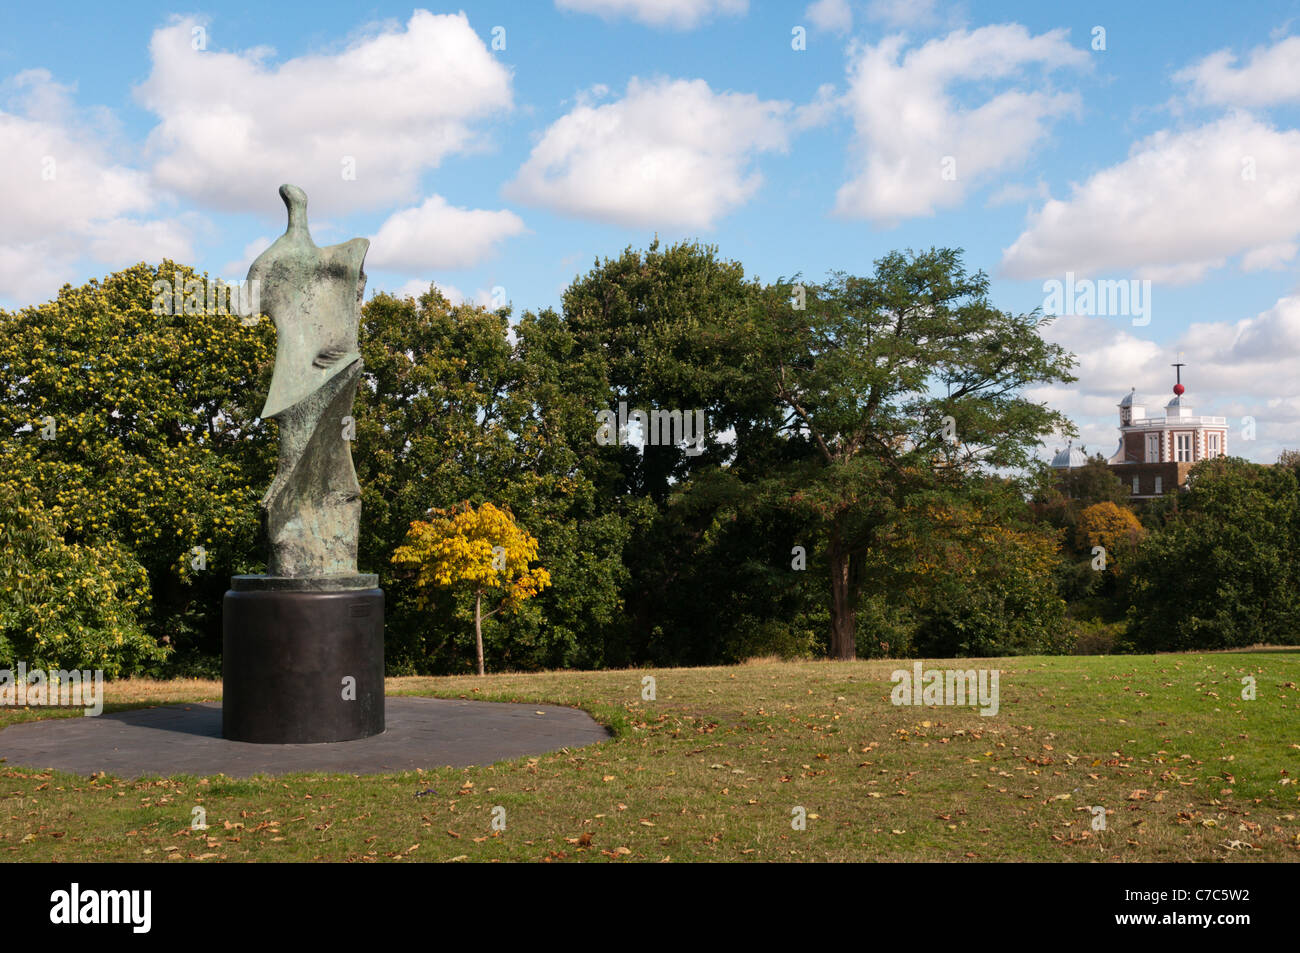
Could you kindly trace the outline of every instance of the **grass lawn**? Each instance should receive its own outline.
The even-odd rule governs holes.
[[[579,705],[617,733],[608,743],[487,766],[374,776],[303,775],[249,780],[183,777],[125,781],[28,770],[0,763],[0,859],[12,861],[493,861],[906,860],[939,861],[1300,861],[1300,653],[1293,649],[1216,654],[942,660],[927,668],[1001,668],[999,713],[988,718],[971,708],[893,706],[889,673],[909,662],[754,662],[738,667],[389,679],[388,693]],[[125,682],[107,685],[108,711],[159,703],[218,699],[219,682]],[[0,726],[59,712],[0,711]],[[209,830],[191,831],[192,808],[205,807]],[[641,699],[644,675],[656,678],[657,700]],[[1256,678],[1257,699],[1242,700],[1242,677]],[[1106,830],[1093,830],[1095,806],[1106,808]],[[806,812],[806,830],[793,829],[795,807]],[[497,807],[504,808],[505,831],[492,830]]]

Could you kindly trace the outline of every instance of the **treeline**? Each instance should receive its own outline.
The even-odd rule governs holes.
[[[1038,518],[1059,529],[1062,541],[1057,589],[1069,606],[1077,652],[1172,651],[1231,648],[1259,644],[1300,644],[1300,451],[1285,451],[1275,465],[1259,465],[1236,457],[1201,461],[1191,471],[1185,491],[1168,494],[1135,510],[1128,505],[1129,492],[1098,455],[1040,492],[1032,505]]]
[[[412,580],[390,563],[412,520],[464,501],[504,506],[536,538],[551,584],[535,598],[483,624],[488,670],[724,663],[755,656],[993,655],[1072,650],[1083,632],[1136,609],[1114,649],[1295,641],[1296,468],[1227,463],[1197,479],[1187,497],[1151,514],[1129,553],[1117,542],[1109,569],[1080,574],[1082,496],[1060,497],[1034,453],[1042,438],[1069,425],[1059,413],[1022,397],[1026,387],[1071,379],[1072,357],[1041,338],[1042,317],[1004,313],[990,303],[984,274],[968,274],[955,250],[887,255],[869,275],[761,284],[705,246],[655,246],[599,262],[565,291],[561,308],[520,315],[449,303],[433,288],[418,300],[378,294],[364,304],[360,334],[366,373],[356,402],[353,456],[364,493],[359,568],[379,573],[388,598],[387,653],[390,674],[467,672],[473,663],[472,604],[462,593],[419,607]],[[257,505],[275,470],[276,424],[255,417],[271,376],[274,326],[196,307],[157,307],[156,281],[199,276],[167,260],[62,291],[53,302],[0,314],[0,586],[0,666],[101,667],[111,674],[219,673],[221,599],[231,574],[265,571]],[[1225,597],[1220,575],[1233,560],[1259,556],[1263,533],[1273,560]],[[1249,609],[1270,585],[1270,571],[1291,596]],[[646,413],[649,427],[620,429],[619,408]],[[1206,526],[1225,518],[1238,536],[1215,543]],[[1179,570],[1180,547],[1198,552],[1199,565]],[[1185,600],[1189,579],[1203,580],[1209,594]],[[704,433],[676,427],[702,418]],[[1105,611],[1078,612],[1100,598]]]

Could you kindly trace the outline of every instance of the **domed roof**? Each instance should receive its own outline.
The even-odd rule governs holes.
[[[1134,387],[1119,403],[1119,407],[1129,407],[1135,405],[1142,406],[1146,406],[1150,401],[1145,400],[1142,396],[1137,394]]]
[[[1051,461],[1051,466],[1055,468],[1071,468],[1084,466],[1087,462],[1087,456],[1082,450],[1070,444],[1066,449],[1058,451]]]

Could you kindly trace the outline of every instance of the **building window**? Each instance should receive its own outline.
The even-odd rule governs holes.
[[[1139,478],[1136,474],[1132,480],[1132,494],[1136,496],[1139,492]]]
[[[1210,433],[1208,436],[1208,451],[1207,456],[1211,457],[1215,457],[1219,456],[1221,452],[1220,441],[1220,435],[1217,433]]]
[[[1148,434],[1146,438],[1146,462],[1159,462],[1159,434]]]
[[[1192,435],[1185,433],[1176,434],[1176,455],[1175,459],[1179,462],[1191,462],[1193,458],[1192,443]]]
[[[1154,479],[1154,491],[1155,495],[1162,495],[1162,476],[1158,475]]]

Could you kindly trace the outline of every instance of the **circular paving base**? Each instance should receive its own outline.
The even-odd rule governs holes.
[[[246,777],[311,772],[374,774],[449,766],[464,767],[607,741],[610,732],[578,709],[553,706],[409,697],[386,698],[386,732],[366,739],[325,744],[254,744],[222,739],[220,703],[197,703],[133,710],[97,716],[48,719],[14,725],[0,731],[0,756],[7,765],[59,770],[84,776],[101,772],[124,779],[177,775]]]

